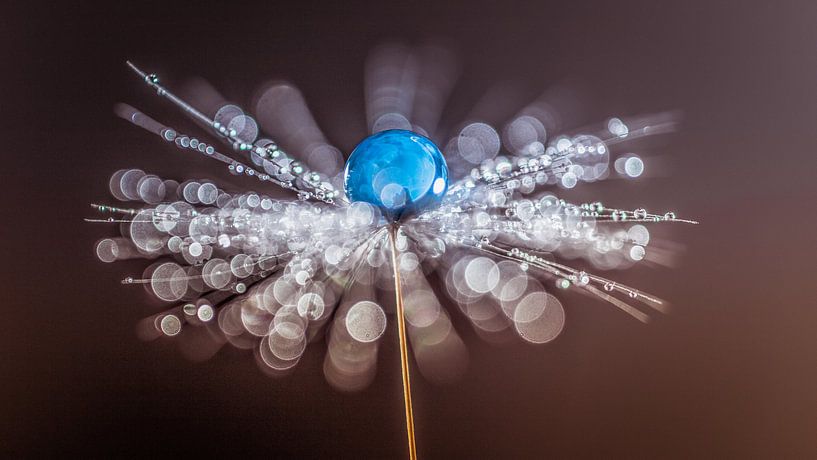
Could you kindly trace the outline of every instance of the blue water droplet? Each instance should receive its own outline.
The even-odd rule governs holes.
[[[448,187],[448,171],[446,163],[440,151],[432,141],[423,136],[407,130],[387,130],[372,135],[363,140],[353,151],[345,166],[344,185],[347,194],[352,201],[363,201],[379,207],[394,221],[438,206]]]

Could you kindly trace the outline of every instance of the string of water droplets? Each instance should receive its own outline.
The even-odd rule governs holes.
[[[203,125],[208,127],[236,151],[248,153],[253,163],[262,168],[261,172],[216,151],[214,147],[203,142],[196,138],[181,134],[175,130],[156,121],[132,107],[122,104],[116,110],[120,116],[145,129],[158,135],[168,142],[174,142],[177,147],[192,150],[209,156],[228,165],[228,170],[234,174],[243,174],[274,183],[281,187],[297,191],[300,199],[313,198],[333,205],[335,198],[342,198],[342,194],[331,184],[326,176],[320,173],[308,170],[304,164],[290,158],[274,141],[267,139],[256,139],[259,127],[253,118],[245,115],[241,109],[232,105],[225,107],[227,113],[216,113],[216,119],[210,118],[159,84],[159,78],[154,74],[147,74],[128,61],[127,65],[142,78],[147,85],[156,90],[158,95],[168,99],[185,113]]]

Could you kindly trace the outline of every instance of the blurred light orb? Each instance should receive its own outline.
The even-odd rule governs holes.
[[[359,301],[351,307],[347,313],[345,323],[349,335],[358,342],[366,343],[373,342],[380,338],[385,331],[386,325],[386,318],[385,313],[379,305],[370,301]]]
[[[627,176],[634,178],[641,176],[644,171],[644,164],[640,157],[635,156],[631,156],[625,160],[624,166],[624,170]]]
[[[174,336],[178,334],[181,330],[181,322],[179,318],[172,314],[170,314],[163,317],[160,322],[160,328],[163,333],[168,336]]]
[[[448,170],[447,165],[438,147],[429,139],[412,131],[393,129],[380,132],[366,138],[355,148],[346,164],[344,176],[344,186],[347,194],[352,202],[366,202],[378,207],[392,220],[397,220],[438,206],[448,187]]]

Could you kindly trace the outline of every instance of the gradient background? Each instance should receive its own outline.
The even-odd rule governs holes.
[[[311,346],[293,376],[278,381],[264,377],[248,354],[226,349],[204,364],[185,361],[172,341],[140,342],[133,331],[138,320],[155,310],[142,290],[119,285],[121,277],[141,271],[142,264],[103,264],[94,259],[93,242],[111,229],[82,223],[92,201],[108,200],[107,180],[116,169],[135,166],[166,177],[223,176],[213,164],[184,155],[112,115],[111,105],[122,100],[171,121],[180,120],[124,68],[126,57],[158,73],[172,87],[189,76],[204,75],[230,99],[245,104],[259,84],[272,77],[288,78],[300,87],[329,139],[347,152],[365,133],[362,80],[364,59],[371,46],[387,38],[447,37],[458,46],[466,66],[445,118],[454,123],[495,83],[505,83],[529,99],[556,82],[570,82],[586,96],[586,120],[669,109],[683,110],[684,128],[655,150],[666,174],[634,183],[590,184],[579,192],[626,206],[673,210],[703,222],[660,231],[686,247],[674,269],[640,267],[615,277],[673,301],[674,312],[645,327],[604,303],[566,294],[567,326],[561,338],[547,346],[490,346],[459,326],[472,358],[465,379],[451,387],[433,387],[417,376],[413,381],[418,447],[421,458],[665,457],[817,457],[817,312],[814,293],[817,90],[815,2],[466,2],[412,2],[402,6],[341,2],[328,6],[264,2],[258,5],[214,1],[193,8],[137,1],[132,7],[61,7],[21,1],[0,5],[0,104],[3,205],[0,340],[0,453],[137,457],[165,454],[290,457],[404,457],[405,446],[398,357],[393,335],[385,337],[375,382],[362,394],[340,395],[325,383],[321,369],[324,347]],[[235,187],[255,187],[238,178]]]

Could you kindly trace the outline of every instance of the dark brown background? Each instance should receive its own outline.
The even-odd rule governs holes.
[[[204,75],[233,100],[246,103],[256,85],[273,76],[296,81],[331,139],[347,151],[363,135],[362,66],[369,47],[387,38],[447,37],[460,49],[466,70],[446,116],[454,122],[494,83],[508,82],[527,95],[566,80],[582,88],[588,121],[608,116],[679,108],[686,115],[683,129],[658,149],[670,175],[638,182],[588,186],[585,192],[621,204],[673,210],[702,220],[702,225],[661,231],[686,246],[676,269],[638,268],[617,277],[673,301],[674,312],[645,327],[601,303],[567,295],[568,328],[556,342],[544,347],[487,345],[463,328],[472,360],[466,377],[454,387],[434,387],[415,377],[415,408],[419,451],[423,458],[598,457],[817,457],[817,313],[814,296],[816,138],[815,2],[621,2],[414,2],[401,6],[347,2],[333,6],[223,2],[185,7],[137,2],[132,7],[55,7],[34,2],[5,2],[0,9],[0,115],[2,122],[2,315],[0,319],[0,452],[19,455],[68,453],[94,455],[206,454],[287,457],[402,457],[405,453],[397,348],[382,347],[377,378],[367,391],[354,395],[338,394],[325,383],[320,368],[324,347],[312,345],[293,376],[279,381],[264,378],[249,355],[226,349],[204,364],[182,359],[172,341],[141,343],[134,334],[134,324],[152,310],[143,291],[122,287],[117,281],[139,265],[103,265],[93,258],[92,243],[109,229],[82,223],[89,202],[107,199],[107,177],[119,167],[137,167],[175,178],[208,174],[213,165],[186,157],[111,115],[112,104],[123,100],[160,115],[172,112],[125,70],[126,57],[160,73],[170,85],[193,75]]]

